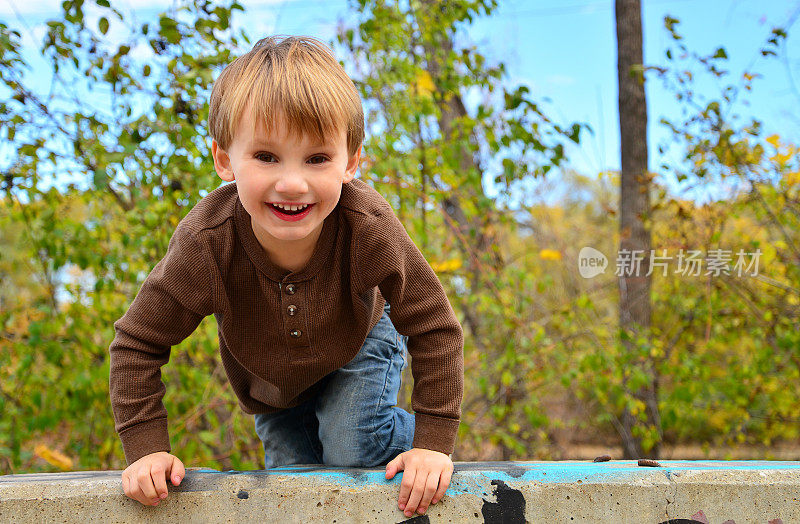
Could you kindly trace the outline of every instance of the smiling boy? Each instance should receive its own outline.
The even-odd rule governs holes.
[[[397,506],[409,516],[439,501],[449,485],[463,389],[463,333],[440,282],[383,197],[356,177],[364,135],[364,115],[356,88],[328,49],[314,38],[262,38],[251,51],[227,66],[215,83],[211,97],[209,120],[215,171],[226,183],[203,198],[178,225],[163,259],[151,271],[125,315],[114,324],[116,335],[111,345],[110,393],[116,424],[129,466],[121,475],[125,494],[152,506],[167,496],[167,477],[177,486],[185,473],[183,462],[171,453],[159,368],[169,360],[170,348],[190,335],[204,317],[214,313],[219,329],[220,354],[228,378],[244,412],[254,415],[255,429],[265,448],[265,468],[291,464],[319,463],[336,466],[369,467],[385,464],[387,479],[404,470]],[[396,406],[406,350],[411,357],[413,415]]]

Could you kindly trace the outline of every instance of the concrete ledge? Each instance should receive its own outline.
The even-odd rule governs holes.
[[[189,468],[180,487],[169,486],[170,495],[156,507],[146,507],[124,496],[121,484],[121,471],[94,471],[0,476],[0,522],[83,522],[87,520],[124,523],[161,521],[188,522],[401,522],[545,522],[724,523],[800,523],[800,462],[734,461],[660,461],[661,467],[642,467],[628,460],[599,463],[577,462],[537,462],[457,463],[447,495],[424,515],[407,520],[397,506],[400,476],[386,482],[383,468],[356,469],[303,466],[244,472]]]

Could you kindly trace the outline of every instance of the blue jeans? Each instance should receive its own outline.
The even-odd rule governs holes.
[[[265,468],[296,464],[323,464],[332,466],[369,467],[384,465],[399,454],[412,448],[415,423],[413,415],[396,406],[402,370],[406,367],[407,338],[396,331],[388,315],[391,306],[387,303],[382,317],[369,334],[357,355],[343,367],[326,376],[318,394],[303,404],[274,413],[255,415],[255,429],[265,449]]]

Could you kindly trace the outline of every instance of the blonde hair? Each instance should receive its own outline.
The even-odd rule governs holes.
[[[274,36],[260,39],[249,52],[236,59],[224,69],[214,84],[211,95],[208,120],[210,134],[224,151],[232,142],[238,125],[246,107],[251,104],[254,111],[254,122],[263,121],[269,134],[273,131],[277,114],[285,117],[288,131],[292,136],[307,135],[320,142],[339,133],[344,125],[349,155],[354,155],[364,140],[364,117],[360,97],[353,83],[326,45],[312,37]]]

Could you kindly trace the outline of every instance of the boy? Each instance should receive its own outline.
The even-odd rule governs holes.
[[[110,393],[115,420],[129,466],[121,475],[125,494],[152,506],[167,496],[166,477],[176,486],[185,474],[183,463],[171,453],[159,368],[168,361],[170,348],[190,335],[205,316],[213,313],[218,323],[221,359],[243,411],[254,415],[256,431],[265,448],[265,468],[290,464],[321,463],[338,466],[367,467],[385,464],[388,480],[403,469],[398,506],[408,517],[439,501],[449,485],[463,389],[463,333],[440,282],[381,195],[355,177],[364,136],[364,114],[356,88],[326,46],[310,37],[265,38],[223,70],[211,93],[209,120],[215,171],[227,183],[204,197],[177,226],[165,256],[149,274],[126,314],[115,323],[116,336],[111,344]],[[395,406],[406,346],[412,359],[414,416]]]

